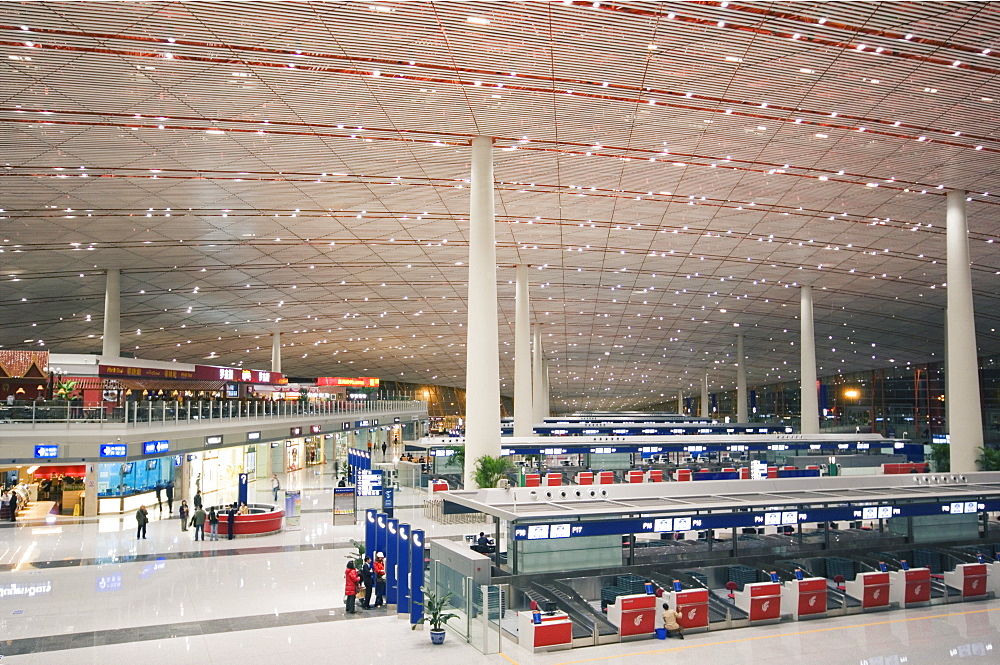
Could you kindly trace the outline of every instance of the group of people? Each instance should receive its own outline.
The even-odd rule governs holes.
[[[386,585],[384,556],[382,552],[376,552],[374,562],[371,557],[366,555],[360,572],[357,568],[354,559],[348,561],[345,573],[345,596],[346,612],[355,614],[357,595],[362,595],[360,604],[363,609],[379,608],[383,605]],[[371,603],[374,594],[374,605]]]
[[[215,506],[210,506],[207,512],[203,507],[203,498],[199,490],[193,497],[194,510],[193,514],[186,500],[182,500],[178,512],[182,531],[188,531],[189,527],[194,527],[195,533],[194,541],[205,540],[205,527],[208,525],[210,540],[217,541],[222,510],[217,511]],[[250,510],[246,503],[233,502],[225,512],[228,530],[227,539],[232,540],[235,536],[235,516],[249,514]],[[146,539],[147,527],[149,520],[148,510],[143,504],[136,513],[137,527],[137,539]],[[172,503],[172,491],[168,496],[168,500]]]

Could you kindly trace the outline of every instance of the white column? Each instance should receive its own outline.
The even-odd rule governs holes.
[[[280,332],[275,330],[272,334],[271,371],[275,373],[281,373],[281,349]]]
[[[551,416],[551,397],[549,379],[549,366],[548,362],[543,362],[543,393],[544,399],[543,403],[544,417],[548,417]]]
[[[531,436],[533,432],[532,368],[530,347],[531,339],[530,315],[527,265],[517,265],[516,271],[515,320],[514,369],[514,436]]]
[[[483,456],[500,456],[500,442],[499,341],[498,336],[495,234],[494,221],[494,187],[492,153],[492,137],[478,136],[472,142],[469,256],[467,350],[465,488],[476,489],[472,474],[476,460]]]
[[[540,423],[544,420],[546,413],[545,403],[546,399],[544,388],[543,350],[541,344],[541,325],[536,323],[533,328],[532,382],[533,386],[533,423]]]
[[[749,421],[748,410],[748,396],[746,386],[746,365],[744,342],[744,336],[742,332],[738,334],[737,343],[737,422],[741,423],[745,423]]]
[[[984,441],[982,421],[976,333],[965,202],[966,192],[953,190],[947,194],[946,234],[947,250],[947,317],[946,384],[947,424],[951,442],[950,459],[952,472],[971,472],[977,470],[976,460]]]
[[[98,463],[87,463],[85,467],[84,488],[84,500],[83,517],[96,517],[98,514],[99,501],[98,496]]]
[[[115,358],[120,357],[120,270],[116,268],[106,270],[106,286],[102,356]]]
[[[701,395],[701,417],[710,417],[709,406],[708,375],[706,373],[702,378]]]
[[[800,330],[800,363],[801,393],[801,434],[819,434],[818,395],[812,294],[810,286],[801,286]]]
[[[684,395],[682,390],[679,390],[677,394],[677,414],[684,414]]]

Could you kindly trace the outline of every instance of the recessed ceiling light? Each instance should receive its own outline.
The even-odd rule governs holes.
[[[490,25],[490,19],[483,17],[468,17],[467,22],[476,24],[485,25]]]

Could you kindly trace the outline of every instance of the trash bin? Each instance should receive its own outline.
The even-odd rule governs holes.
[[[655,628],[655,633],[656,639],[663,640],[667,639],[667,630],[664,628]]]

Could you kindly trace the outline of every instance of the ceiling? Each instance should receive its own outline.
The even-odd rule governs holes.
[[[370,2],[0,3],[0,306],[1,348],[47,348],[56,352],[96,352],[101,348],[105,267],[122,269],[122,349],[149,359],[269,368],[271,330],[282,332],[284,372],[295,376],[350,375],[457,386],[465,384],[470,137],[495,136],[496,220],[502,393],[512,394],[514,264],[529,263],[534,319],[542,325],[554,408],[635,409],[693,389],[707,370],[713,390],[734,388],[736,332],[745,333],[750,385],[798,378],[799,284],[813,285],[819,374],[942,360],[945,298],[945,192],[966,190],[980,352],[1000,351],[998,229],[1000,24],[995,3]]]

